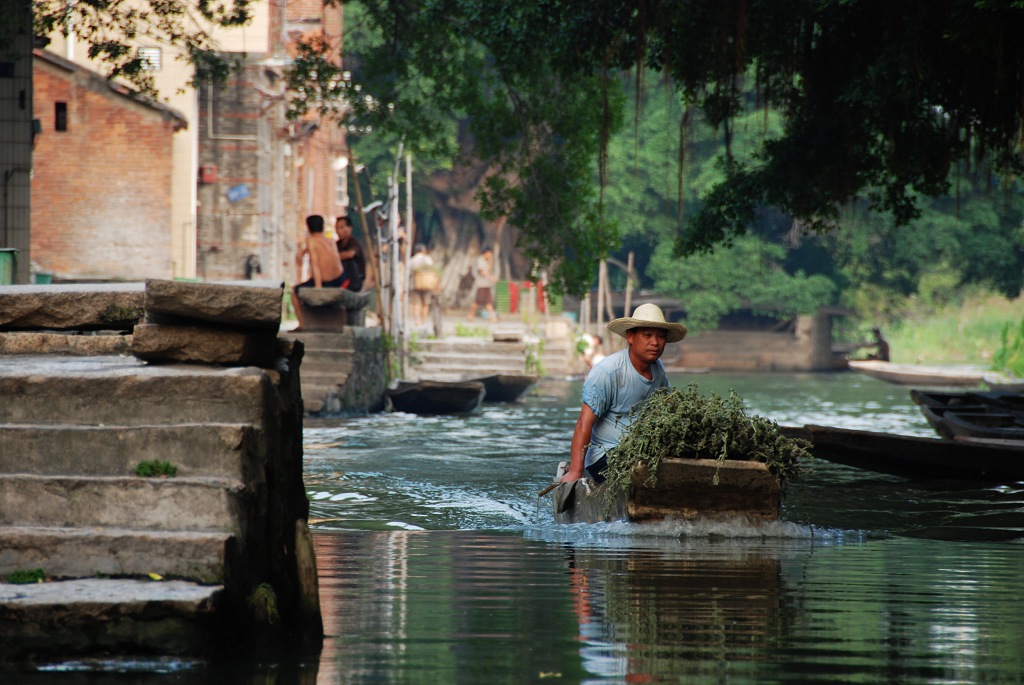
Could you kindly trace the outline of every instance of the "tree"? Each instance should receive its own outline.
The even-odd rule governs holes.
[[[1007,174],[1019,171],[1024,64],[1024,8],[1019,0],[931,0],[911,3],[870,0],[614,0],[598,3],[580,0],[360,0],[376,41],[360,55],[362,85],[386,106],[371,110],[350,99],[351,115],[395,131],[414,146],[437,137],[452,116],[468,115],[477,156],[501,171],[491,176],[483,195],[485,212],[506,214],[522,231],[525,250],[539,260],[559,263],[558,279],[576,293],[589,285],[593,260],[605,254],[616,238],[589,177],[595,167],[603,181],[608,138],[624,120],[619,71],[653,69],[668,78],[685,111],[699,109],[720,132],[725,149],[722,180],[706,190],[700,210],[676,220],[681,253],[698,253],[745,232],[766,204],[798,219],[809,231],[835,228],[841,207],[858,196],[903,226],[920,216],[919,199],[946,193],[950,171],[958,160],[985,161]],[[785,114],[782,132],[764,136],[755,155],[739,160],[731,151],[737,117],[765,106]],[[331,90],[323,87],[309,103],[324,107]],[[746,97],[752,79],[755,98]]]
[[[246,24],[251,19],[250,0],[142,0],[136,2],[124,2],[120,0],[91,0],[87,2],[70,2],[66,0],[32,0],[35,33],[39,38],[62,32],[66,37],[72,30],[77,39],[87,43],[89,57],[104,65],[108,78],[121,77],[146,94],[155,95],[153,79],[145,58],[136,49],[139,40],[146,40],[180,49],[196,67],[195,81],[223,78],[233,66],[217,52],[217,46],[205,29],[211,26],[238,26]]]

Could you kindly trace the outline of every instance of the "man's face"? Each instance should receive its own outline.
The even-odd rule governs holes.
[[[650,364],[656,361],[662,356],[667,340],[667,334],[664,329],[644,327],[632,329],[626,332],[626,339],[632,355],[644,362]]]
[[[351,237],[352,233],[352,227],[347,220],[341,219],[336,221],[335,231],[339,240],[344,241]]]

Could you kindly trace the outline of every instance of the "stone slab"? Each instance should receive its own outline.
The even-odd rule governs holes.
[[[153,531],[107,528],[103,529],[53,528],[34,526],[0,527],[0,577],[5,577],[17,569],[43,569],[49,578],[88,578],[98,576],[145,576],[153,572],[165,577],[205,583],[224,583],[228,549],[232,536],[224,532]]]
[[[59,407],[59,421],[64,424],[109,425],[205,422],[259,424],[263,421],[263,389],[276,373],[252,367],[208,367],[196,365],[150,365],[132,357],[113,357],[0,356],[0,422],[36,424],[50,422]]]
[[[140,324],[135,327],[131,348],[132,354],[138,358],[151,362],[174,362],[207,364],[227,366],[252,366],[267,367],[272,366],[277,354],[276,345],[277,329],[258,330],[254,329],[217,329],[188,326],[152,324]]]
[[[102,426],[15,424],[0,424],[0,473],[16,473],[42,475],[93,475],[124,476],[134,475],[138,462],[150,460],[166,461],[176,465],[180,477],[218,477],[238,479],[248,484],[256,480],[266,456],[256,453],[261,440],[257,427],[241,424],[185,423],[172,425],[138,426]]]
[[[276,331],[280,327],[284,287],[282,283],[269,288],[265,282],[233,283],[203,283],[150,279],[145,282],[145,311],[150,320],[162,322],[205,322],[221,326],[251,328]]]
[[[145,295],[143,283],[119,284],[74,284],[19,286],[0,286],[0,331],[37,330],[117,330],[130,331],[143,316]]]
[[[46,527],[117,527],[144,530],[178,530],[240,532],[247,493],[240,482],[221,479],[182,478],[96,477],[14,475],[0,475],[0,526],[36,525]]]
[[[0,334],[0,355],[12,354],[17,355],[46,354],[81,356],[131,355],[131,335],[92,335],[34,332],[9,332]]]
[[[350,310],[363,309],[370,303],[372,291],[354,292],[340,288],[308,288],[301,288],[297,291],[300,302],[306,307],[313,308],[338,308]]]
[[[184,581],[163,581],[112,579],[82,579],[68,581],[27,585],[0,584],[0,661],[26,660],[43,655],[70,655],[84,653],[145,653],[171,655],[204,655],[223,642],[223,626],[218,608],[222,603],[224,588],[218,585],[201,585]]]

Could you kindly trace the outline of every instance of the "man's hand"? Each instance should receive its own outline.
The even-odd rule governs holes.
[[[581,479],[583,475],[583,469],[581,468],[578,470],[570,470],[566,472],[560,480],[560,482],[566,483],[570,483],[575,481]]]

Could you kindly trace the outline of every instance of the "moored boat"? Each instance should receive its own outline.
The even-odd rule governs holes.
[[[484,384],[476,381],[450,382],[424,380],[419,382],[399,381],[396,387],[387,390],[387,395],[394,410],[409,413],[430,415],[439,414],[455,414],[470,413],[479,409],[485,394]]]
[[[782,432],[791,437],[799,437],[812,441],[814,457],[882,473],[914,478],[932,479],[965,478],[976,480],[1005,482],[1024,479],[1024,443],[958,437],[953,440],[882,433],[813,425],[800,427],[785,427]]]
[[[937,387],[975,387],[982,383],[983,371],[974,367],[958,366],[934,366],[899,364],[875,360],[849,360],[847,365],[850,369],[887,382],[904,385],[913,385]]]
[[[1024,417],[1018,414],[989,412],[975,413],[948,410],[943,415],[943,422],[946,428],[955,436],[962,436],[976,438],[1022,441],[1024,446]]]
[[[484,402],[515,402],[521,399],[538,381],[538,376],[527,374],[496,374],[471,380],[483,383],[485,391]]]
[[[633,522],[648,522],[668,519],[693,520],[700,518],[723,519],[741,518],[753,522],[777,521],[781,510],[782,490],[777,478],[763,463],[757,461],[666,458],[660,461],[655,484],[647,485],[647,471],[639,468],[633,473],[633,484],[630,491],[609,504],[605,485],[598,485],[586,478],[570,483],[557,483],[566,470],[565,462],[560,463],[552,489],[554,497],[554,518],[557,523],[591,523],[623,519]]]

